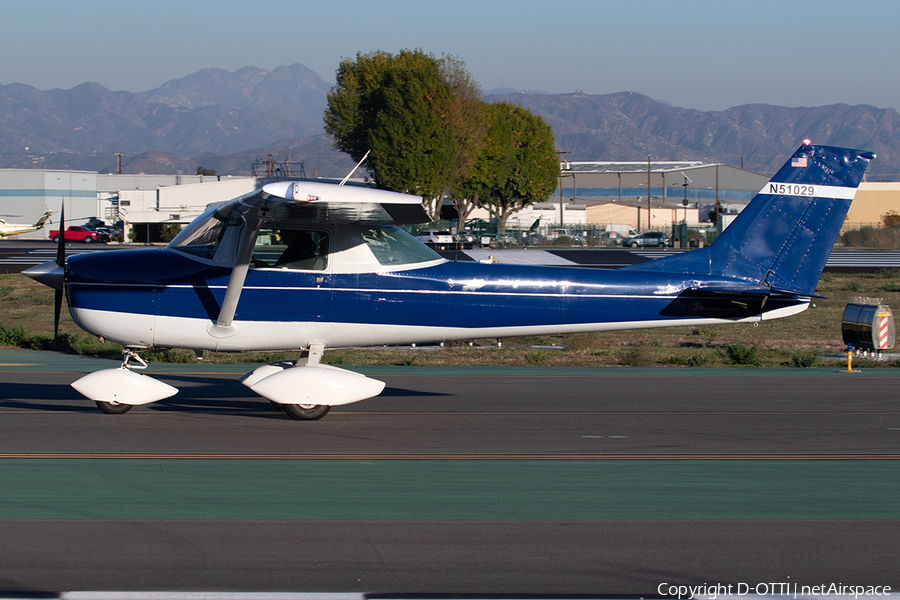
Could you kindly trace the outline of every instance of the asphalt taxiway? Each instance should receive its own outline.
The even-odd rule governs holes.
[[[181,389],[178,396],[119,415],[104,415],[68,385],[83,373],[115,366],[116,362],[23,351],[0,351],[0,591],[119,590],[202,590],[486,594],[654,594],[660,583],[697,584],[790,581],[808,585],[835,582],[900,586],[900,407],[896,369],[873,369],[850,375],[835,369],[454,368],[368,367],[356,369],[388,383],[381,397],[335,409],[319,422],[294,422],[236,382],[248,368],[235,365],[152,365],[148,373]]]

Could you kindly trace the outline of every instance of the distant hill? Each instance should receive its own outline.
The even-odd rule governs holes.
[[[230,109],[257,109],[282,119],[308,127],[309,133],[319,132],[322,127],[322,116],[326,106],[326,95],[331,86],[304,65],[297,63],[291,66],[279,67],[270,72],[256,67],[246,67],[233,73],[222,69],[205,69],[180,79],[170,81],[151,91],[139,94],[147,103],[160,103],[169,106],[189,109],[217,105]]]
[[[214,169],[220,174],[248,174],[252,163],[269,155],[291,154],[292,163],[304,163],[308,175],[343,176],[354,165],[347,156],[335,151],[322,133],[322,118],[329,84],[300,63],[269,71],[251,66],[232,72],[220,69],[205,69],[142,93],[114,92],[96,83],[85,83],[68,90],[41,91],[23,84],[0,85],[0,168],[62,168],[112,172],[116,167],[116,152],[122,153],[125,172],[172,173],[174,169],[193,174],[198,166]],[[900,115],[893,109],[844,105],[792,108],[755,104],[709,112],[675,107],[632,92],[601,95],[525,93],[500,88],[485,98],[489,101],[503,100],[519,104],[546,118],[554,130],[558,147],[574,160],[698,160],[736,165],[762,173],[773,173],[806,136],[818,144],[842,145],[875,151],[879,158],[870,166],[869,179],[900,179]]]
[[[895,109],[881,109],[866,105],[852,106],[841,104],[809,108],[790,108],[759,104],[744,105],[721,111],[703,111],[672,107],[631,91],[604,95],[567,94],[547,95],[516,94],[489,96],[490,101],[506,100],[523,106],[547,119],[554,131],[557,145],[561,150],[572,152],[566,157],[572,160],[645,160],[649,155],[658,160],[700,160],[741,166],[741,158],[745,169],[768,174],[774,173],[804,138],[810,138],[814,143],[850,147],[875,151],[879,158],[870,165],[869,179],[887,175],[900,179],[900,116]]]
[[[270,72],[249,66],[234,73],[216,69],[204,70],[145,93],[113,92],[97,83],[85,83],[68,90],[41,91],[23,84],[0,85],[0,154],[8,156],[25,155],[115,153],[137,154],[150,150],[169,152],[188,157],[207,152],[230,153],[269,145],[284,138],[299,138],[321,133],[328,84],[304,66],[297,64]]]

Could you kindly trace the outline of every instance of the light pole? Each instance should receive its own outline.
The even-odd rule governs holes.
[[[687,190],[688,186],[691,181],[687,175],[682,172],[684,178],[683,189],[683,200],[684,216],[681,235],[681,247],[686,248],[687,228],[687,222],[686,213],[688,204],[687,195]]]

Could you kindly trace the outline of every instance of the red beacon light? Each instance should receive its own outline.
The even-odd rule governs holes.
[[[802,145],[806,146],[810,146],[812,144],[810,139],[807,138],[802,140]]]

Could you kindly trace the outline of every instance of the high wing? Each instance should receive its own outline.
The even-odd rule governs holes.
[[[287,210],[296,212],[299,218],[337,223],[365,222],[403,225],[424,223],[431,220],[423,207],[421,197],[353,185],[340,185],[303,181],[283,181],[266,185],[255,195],[257,199],[250,201],[265,206],[277,206],[282,203]]]

